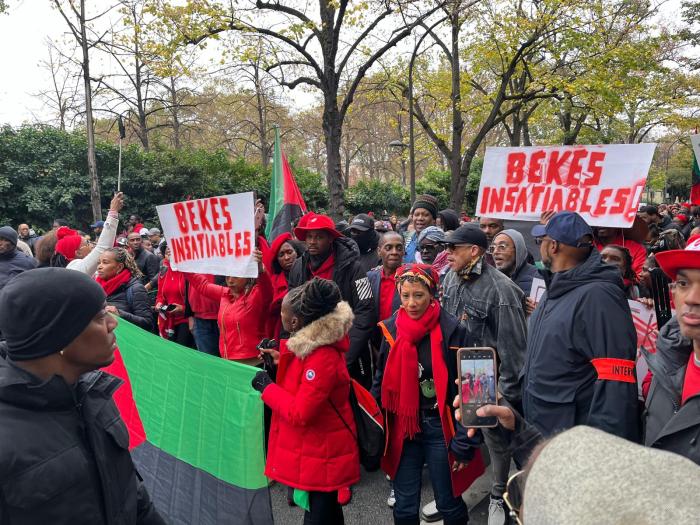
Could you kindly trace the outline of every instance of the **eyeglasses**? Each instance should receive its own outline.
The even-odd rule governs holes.
[[[503,495],[503,499],[509,510],[509,514],[512,520],[519,525],[523,525],[522,521],[520,518],[522,508],[525,480],[524,471],[522,470],[512,475],[507,481],[505,491]]]
[[[491,244],[488,250],[492,253],[501,252],[505,252],[510,250],[510,246],[508,244],[504,243],[500,243],[496,244]]]
[[[470,247],[474,245],[466,243],[462,244],[458,244],[446,243],[445,245],[445,249],[450,252],[454,252],[457,248],[462,247]]]
[[[433,244],[431,245],[422,245],[418,248],[420,252],[427,251],[436,251],[440,248],[440,244]]]

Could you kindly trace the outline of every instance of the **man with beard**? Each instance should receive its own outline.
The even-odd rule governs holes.
[[[32,254],[34,254],[34,245],[38,239],[38,236],[30,228],[28,224],[20,224],[18,228],[18,238],[29,246],[31,250]]]
[[[130,232],[127,238],[128,248],[143,275],[143,284],[150,283],[158,274],[160,267],[160,261],[157,255],[150,252],[143,247],[143,240],[139,232]]]
[[[615,267],[603,264],[599,252],[593,247],[593,233],[589,225],[576,213],[564,211],[554,215],[546,225],[536,225],[531,232],[540,246],[540,258],[548,271],[544,273],[547,289],[530,319],[525,364],[523,368],[523,406],[525,419],[547,437],[577,425],[589,425],[634,441],[640,439],[635,365],[637,337],[619,270]]]
[[[527,248],[523,236],[517,230],[507,229],[496,235],[491,246],[491,250],[496,268],[507,276],[520,287],[527,297],[529,297],[533,279],[539,276],[537,268],[527,262],[528,254]]]
[[[352,221],[348,228],[348,231],[351,237],[357,244],[360,251],[360,266],[365,274],[380,264],[380,259],[377,253],[377,249],[379,241],[379,235],[375,230],[375,222],[368,214],[358,214]]]
[[[479,228],[483,231],[487,238],[488,243],[491,244],[496,236],[497,235],[504,230],[504,221],[501,219],[485,217],[481,217],[479,220]]]
[[[288,281],[290,290],[316,277],[335,281],[340,289],[343,300],[348,302],[354,313],[354,320],[349,333],[350,346],[346,359],[350,375],[368,389],[371,385],[372,378],[369,343],[370,338],[378,320],[369,281],[360,264],[360,257],[356,243],[338,232],[332,219],[328,216],[309,213],[294,231],[296,238],[307,243],[307,251],[296,260],[289,273]]]
[[[0,227],[0,291],[16,275],[28,270],[36,269],[37,263],[35,259],[17,250],[17,244],[18,236],[16,231],[11,226]]]

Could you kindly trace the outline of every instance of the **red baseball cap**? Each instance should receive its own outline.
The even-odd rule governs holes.
[[[700,269],[700,235],[695,235],[690,237],[684,250],[671,250],[657,253],[655,256],[656,260],[661,268],[671,279],[675,280],[679,270],[686,269]]]
[[[297,239],[304,241],[308,231],[317,230],[323,230],[328,232],[335,238],[342,236],[335,228],[335,223],[329,216],[312,213],[305,214],[300,221],[298,226],[294,229],[294,233]]]

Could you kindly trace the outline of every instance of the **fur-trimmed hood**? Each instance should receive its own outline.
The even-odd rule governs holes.
[[[287,348],[299,358],[303,359],[309,355],[316,349],[320,347],[334,344],[344,338],[348,333],[352,324],[354,317],[352,310],[347,302],[341,301],[337,306],[335,310],[311,323],[292,335],[287,342]]]

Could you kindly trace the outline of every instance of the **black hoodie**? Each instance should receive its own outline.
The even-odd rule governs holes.
[[[567,271],[554,273],[548,281],[547,290],[530,319],[529,324],[526,362],[523,371],[523,402],[525,419],[536,426],[545,436],[582,424],[593,426],[627,439],[639,441],[639,426],[636,378],[634,371],[637,337],[628,303],[623,290],[623,283],[617,268],[603,264],[598,251],[594,249],[586,260],[578,266]],[[599,379],[592,360],[601,358],[616,359],[621,361],[609,362],[625,372],[624,380]]]
[[[160,525],[165,523],[155,509],[131,459],[128,433],[111,396],[123,382],[101,371],[83,375],[76,387],[70,387],[59,375],[42,381],[0,357],[0,480],[0,524],[81,524]]]
[[[369,345],[369,340],[378,321],[370,284],[366,274],[361,267],[359,250],[356,243],[350,239],[343,237],[338,237],[333,243],[335,265],[333,271],[333,281],[338,285],[343,300],[349,303],[355,317],[349,333],[350,347],[346,357],[351,376],[368,389],[371,384],[372,378]],[[289,274],[288,282],[290,290],[303,284],[313,277],[309,267],[310,255],[308,251],[296,260]]]

